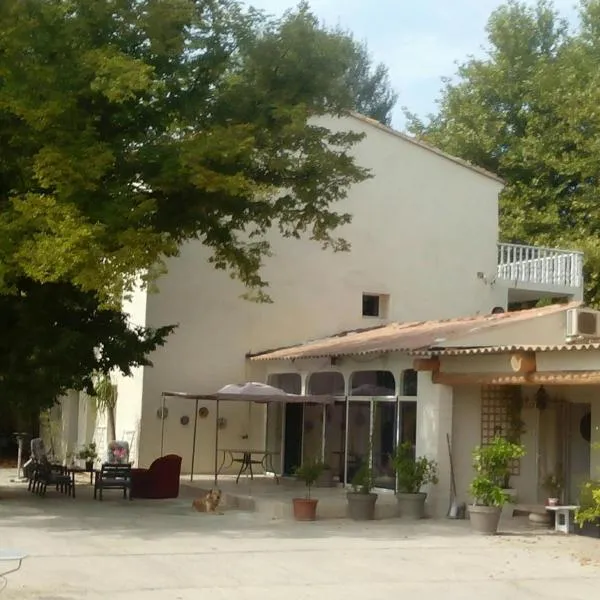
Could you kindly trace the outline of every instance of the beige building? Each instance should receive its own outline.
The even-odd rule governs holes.
[[[582,257],[581,253],[498,243],[498,197],[503,185],[497,177],[356,114],[341,119],[325,119],[322,123],[333,129],[352,129],[366,135],[354,150],[358,164],[371,169],[373,178],[353,187],[338,208],[353,215],[353,221],[338,232],[351,243],[351,252],[334,254],[305,239],[284,241],[275,231],[269,235],[274,255],[265,261],[263,272],[273,303],[258,305],[240,299],[244,290],[226,274],[211,267],[206,249],[200,242],[185,244],[179,257],[168,264],[168,273],[158,283],[161,292],[152,295],[140,290],[126,307],[133,323],[152,326],[178,322],[179,328],[152,358],[153,368],[138,369],[130,379],[118,378],[117,437],[131,442],[133,460],[145,467],[160,454],[160,433],[164,430],[164,451],[183,455],[183,472],[191,470],[193,407],[182,400],[169,402],[169,414],[164,420],[158,415],[163,390],[212,392],[227,384],[270,376],[246,356],[341,332],[402,322],[488,315],[494,309],[547,297],[583,298]],[[220,443],[225,447],[275,447],[284,437],[286,422],[301,417],[283,414],[274,419],[263,406],[224,405]],[[74,395],[63,403],[62,415],[68,448],[93,438],[102,446],[108,441],[105,425],[85,400]],[[447,410],[449,390],[424,380],[419,374],[419,394],[408,396],[404,426],[408,436],[412,418],[416,427],[429,400],[442,412]],[[198,422],[195,471],[208,472],[213,468],[216,415],[209,404],[209,413]],[[413,366],[408,354],[394,368],[394,395],[405,385],[400,374]],[[398,421],[389,407],[384,420],[388,429]],[[286,467],[285,448],[281,448],[280,465]],[[342,413],[336,408],[330,419],[339,420]],[[391,386],[391,380],[380,380],[376,385]],[[358,421],[371,421],[365,410]],[[446,447],[444,439],[438,441],[439,453]],[[303,438],[306,449],[312,429]],[[349,383],[345,379],[342,392],[347,392]]]
[[[469,501],[468,487],[472,476],[472,449],[491,440],[497,435],[519,437],[528,454],[514,466],[511,482],[520,504],[540,504],[550,493],[542,487],[547,476],[556,475],[565,481],[564,500],[576,503],[581,482],[600,475],[600,451],[594,453],[593,446],[600,443],[600,342],[600,314],[573,303],[510,313],[440,321],[399,324],[327,338],[251,357],[256,375],[291,392],[333,394],[341,398],[322,420],[319,407],[307,407],[297,436],[284,419],[285,434],[270,436],[275,453],[279,442],[282,456],[293,450],[285,438],[290,431],[295,445],[300,436],[303,457],[319,455],[323,421],[325,425],[325,460],[343,477],[351,478],[353,466],[368,458],[373,466],[378,488],[395,487],[389,467],[389,454],[398,442],[412,441],[418,454],[437,460],[440,468],[440,482],[428,493],[431,513],[443,516],[450,501],[450,469],[447,436],[451,441],[458,496],[460,501]],[[271,428],[277,429],[280,419],[273,404]]]

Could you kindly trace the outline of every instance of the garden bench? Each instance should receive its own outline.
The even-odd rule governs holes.
[[[122,490],[124,499],[129,491],[129,499],[131,500],[132,473],[131,464],[111,464],[105,463],[96,474],[94,485],[94,500],[99,496],[99,500],[103,500],[103,490],[110,489]]]

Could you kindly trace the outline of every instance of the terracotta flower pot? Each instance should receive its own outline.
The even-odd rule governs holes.
[[[316,514],[318,499],[294,498],[293,501],[293,506],[294,518],[298,521],[316,521]]]

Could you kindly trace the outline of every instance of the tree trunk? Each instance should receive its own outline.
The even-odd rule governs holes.
[[[115,411],[114,407],[107,407],[106,411],[107,417],[107,428],[109,437],[109,441],[116,441],[116,434],[115,415]]]

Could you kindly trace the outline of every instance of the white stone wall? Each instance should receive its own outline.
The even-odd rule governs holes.
[[[136,382],[121,395],[117,427],[124,423],[132,430],[141,412],[140,464],[145,465],[157,456],[159,425],[156,415],[161,392],[168,389],[211,393],[225,384],[249,379],[245,354],[350,329],[371,326],[391,320],[435,319],[482,312],[487,314],[494,306],[506,304],[506,290],[485,283],[476,273],[494,274],[496,270],[497,214],[500,183],[364,122],[350,118],[344,121],[327,120],[332,129],[349,128],[368,134],[355,151],[358,163],[373,170],[374,178],[354,187],[337,209],[354,215],[353,223],[340,229],[339,233],[353,245],[350,253],[331,253],[311,241],[282,239],[276,231],[269,233],[274,255],[265,260],[263,275],[268,281],[273,304],[256,305],[240,299],[243,287],[207,262],[210,255],[200,242],[185,244],[179,258],[168,263],[169,273],[158,282],[160,293],[148,296],[145,313],[148,326],[179,322],[178,330],[152,358],[155,366],[135,376]],[[188,432],[175,424],[189,408],[173,402],[169,420],[169,448],[188,459],[191,441]],[[203,422],[198,443],[199,469],[208,470],[213,465],[214,421],[210,417]],[[390,294],[389,311],[382,319],[362,317],[362,293]],[[245,422],[245,407],[226,408],[228,422]],[[264,444],[264,415],[256,420],[252,434]],[[228,444],[236,441],[238,426],[224,432]],[[143,382],[143,411],[138,410],[141,382]],[[127,397],[127,409],[121,407]]]

